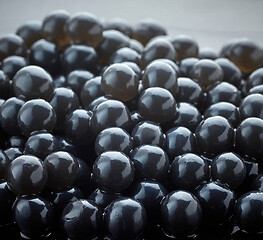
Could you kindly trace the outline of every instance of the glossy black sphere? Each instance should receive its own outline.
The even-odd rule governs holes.
[[[201,59],[205,59],[216,60],[219,56],[217,52],[217,51],[212,48],[208,47],[203,47],[199,49],[198,58]]]
[[[131,37],[132,33],[132,27],[130,23],[126,20],[122,18],[118,17],[114,17],[114,18],[108,20],[103,23],[103,28],[106,30],[112,29],[117,30],[130,37]]]
[[[252,191],[246,193],[240,197],[239,198],[236,204],[235,209],[235,218],[240,229],[250,233],[259,233],[263,232],[262,222],[263,220],[263,213],[262,215],[263,209],[263,192]]]
[[[263,68],[261,68],[263,67],[259,68],[250,74],[247,80],[247,90],[248,90],[256,86],[263,84]]]
[[[129,110],[128,109],[122,102],[115,100],[106,100],[106,101],[99,104],[95,109],[91,118],[90,126],[95,136],[96,136],[103,130],[109,127],[118,127],[122,128],[126,130],[129,130],[130,124],[130,119],[131,119]]]
[[[17,116],[18,121],[18,125],[22,134],[28,137],[33,131],[40,130],[46,130],[50,132],[55,128],[56,122],[56,116],[55,112],[53,108],[49,103],[42,99],[34,99],[26,102],[20,109]]]
[[[117,50],[117,51],[113,53],[110,59],[110,63],[112,64],[116,63],[129,62],[133,62],[137,64],[138,65],[140,65],[140,57],[139,53],[135,50],[134,50],[129,47],[124,47]]]
[[[219,116],[214,116],[216,117],[211,117],[204,120],[200,123],[196,129],[195,133],[196,137],[197,145],[200,152],[209,155],[218,154],[227,151],[231,151],[233,147],[234,141],[234,130],[230,123],[229,124],[228,120],[223,117]]]
[[[165,196],[161,203],[161,215],[162,225],[166,233],[180,238],[193,236],[202,222],[202,209],[200,204],[197,198],[192,194],[188,192],[179,190],[181,191],[174,191]]]
[[[189,58],[183,59],[180,63],[179,72],[179,76],[182,77],[190,78],[192,79],[194,75],[193,74],[193,69],[195,65],[199,60],[198,58],[195,58],[191,57],[193,58]]]
[[[172,128],[166,132],[166,138],[165,149],[171,160],[175,159],[173,158],[175,157],[185,153],[194,153],[197,151],[196,146],[196,140],[194,134],[188,129],[184,127],[174,127],[176,128]]]
[[[202,185],[198,188],[196,190],[195,194],[196,196],[199,200],[201,204],[203,211],[204,221],[208,224],[222,224],[226,222],[232,215],[235,202],[235,194],[227,188],[222,185],[219,184],[214,182],[210,182]]]
[[[52,207],[48,201],[38,196],[23,196],[17,199],[13,206],[13,212],[16,224],[17,224],[21,232],[21,234],[27,238],[34,238],[34,237],[39,239],[43,236],[49,235],[54,223],[54,215]]]
[[[173,189],[180,189],[185,190],[192,191],[201,184],[209,179],[209,166],[202,158],[195,154],[189,153],[187,153],[180,156],[176,157],[175,158],[171,164],[169,173],[170,185],[171,185]]]
[[[115,151],[109,151],[101,154],[96,160],[93,165],[93,178],[99,188],[107,192],[117,193],[121,192],[127,188],[132,182],[134,177],[134,169],[133,164],[128,156],[123,153]]]
[[[119,198],[114,201],[107,207],[105,211],[104,220],[106,232],[110,237],[117,240],[124,239],[133,239],[140,235],[144,229],[146,225],[147,218],[145,209],[142,204],[137,201],[130,198]]]
[[[7,148],[4,152],[6,155],[9,161],[10,162],[11,162],[18,157],[24,155],[23,153],[23,149],[21,148],[13,147],[9,147],[11,148]],[[8,172],[7,170],[6,174]],[[8,168],[7,169],[8,171]]]
[[[0,179],[5,179],[7,178],[8,168],[9,170],[9,165],[11,162],[11,161],[3,150],[0,150]]]
[[[4,71],[0,70],[0,94],[1,98],[5,99],[9,97],[11,92],[11,86],[9,77],[8,77]]]

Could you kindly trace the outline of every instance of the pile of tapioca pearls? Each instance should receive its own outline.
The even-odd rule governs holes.
[[[91,13],[79,13],[71,15],[65,11],[54,11],[40,22],[32,21],[20,26],[15,33],[0,38],[0,96],[1,100],[0,117],[1,128],[0,141],[0,232],[14,239],[26,238],[41,239],[167,239],[171,238],[220,239],[260,239],[263,228],[263,177],[262,172],[263,146],[263,52],[261,47],[246,39],[235,39],[224,44],[219,54],[211,49],[199,47],[197,42],[189,36],[181,35],[169,38],[164,27],[153,20],[144,20],[133,26],[124,20],[118,18],[103,22]]]

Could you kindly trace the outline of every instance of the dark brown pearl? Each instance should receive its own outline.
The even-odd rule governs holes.
[[[139,112],[144,119],[159,123],[162,123],[167,122],[175,118],[176,112],[175,100],[172,94],[167,90],[163,88],[157,87],[152,87],[143,91],[140,96],[138,103],[138,108]]]
[[[223,78],[223,71],[219,65],[219,64],[212,60],[208,59],[202,59],[196,63],[193,69],[194,79],[199,83],[203,90],[206,90],[216,82],[221,82]]]
[[[27,51],[26,46],[24,40],[19,36],[14,34],[10,34],[1,38],[0,39],[0,61],[1,61],[5,58],[13,55],[25,57],[27,56]]]
[[[27,49],[31,49],[30,48],[33,44],[35,42],[42,38],[41,25],[42,27],[42,25],[40,21],[29,21],[19,27],[16,31],[16,35],[20,36],[24,41],[26,45]]]
[[[198,57],[198,53],[199,47],[197,42],[192,38],[188,36],[184,35],[179,35],[177,36],[171,40],[171,42],[173,45],[178,55],[178,61],[180,61],[186,58],[188,58],[192,57],[196,58]]]
[[[177,59],[177,54],[171,42],[164,38],[158,37],[156,39],[152,39],[145,47],[142,53],[141,60],[141,66],[143,70],[151,61],[161,58],[166,58],[172,60],[172,61],[176,61]]]
[[[83,13],[78,13],[68,19],[65,25],[65,30],[70,39],[75,43],[78,43],[87,44],[93,47],[97,47],[102,40],[102,35],[103,27],[101,21],[94,15],[90,13],[82,12]]]
[[[53,95],[54,89],[54,84],[52,78],[48,72],[47,72],[42,68],[37,66],[31,65],[23,68],[18,71],[14,77],[13,82],[13,88],[16,96],[25,100],[35,99],[37,98],[41,98],[45,100],[50,100],[51,96]]]
[[[7,179],[8,185],[13,193],[19,196],[25,195],[36,194],[40,193],[45,186],[47,181],[47,170],[45,166],[43,166],[42,161],[38,158],[34,156],[27,155],[23,155],[13,160],[10,164]]]
[[[56,43],[58,46],[62,47],[68,44],[69,44],[69,36],[66,34],[65,29],[65,25],[66,21],[70,18],[70,16],[68,12],[64,10],[58,10],[51,13],[44,18],[42,25],[42,34],[44,38],[51,41]]]
[[[133,36],[132,35],[133,30],[132,27],[128,21],[122,18],[121,18],[118,17],[107,20],[104,24],[104,30],[117,30],[121,32],[129,37]]]
[[[139,80],[138,77],[132,69],[128,66],[124,64],[119,63],[115,63],[107,68],[103,73],[101,82],[102,88],[105,94],[113,97],[114,98],[125,102],[130,100],[136,96],[138,89]]]
[[[232,45],[230,52],[230,60],[236,64],[243,73],[250,73],[261,67],[263,63],[263,52],[262,48],[257,45],[253,42],[247,39],[241,39]]]
[[[236,39],[230,39],[232,40],[227,40],[229,41],[225,42],[221,49],[219,54],[221,58],[222,57],[227,58],[229,59],[230,57],[231,49],[234,44],[240,40]]]
[[[47,156],[44,161],[44,167],[46,167],[48,174],[47,186],[50,188],[54,190],[59,190],[68,188],[72,186],[77,176],[78,172],[78,168],[79,166],[76,158],[72,155],[66,152],[62,151],[57,151],[59,152],[54,152]]]
[[[100,62],[102,64],[108,64],[110,59],[110,58],[114,52],[121,48],[130,46],[129,45],[129,37],[118,31],[114,30],[107,30],[103,31],[103,38],[100,44],[97,48],[97,52],[99,56]]]
[[[157,36],[165,35],[167,34],[166,29],[153,19],[144,19],[134,26],[133,31],[133,35],[132,37],[140,42],[144,45],[145,45],[153,38]]]

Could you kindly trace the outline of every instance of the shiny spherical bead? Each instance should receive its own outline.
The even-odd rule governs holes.
[[[244,73],[250,73],[261,67],[263,62],[263,53],[262,48],[257,45],[253,42],[247,39],[240,39],[231,46],[230,52],[229,59],[238,66],[240,70]]]
[[[129,153],[133,147],[133,140],[129,134],[128,132],[123,129],[116,127],[113,127],[105,129],[104,130],[100,132],[95,141],[95,149],[97,154],[99,155],[107,151],[117,151],[122,152],[126,154],[130,154]]]
[[[239,87],[241,83],[242,75],[242,74],[239,68],[232,62],[226,58],[219,58],[215,60],[220,66],[222,69],[224,74],[223,75],[223,81],[230,83],[237,87]]]
[[[193,79],[182,77],[180,77],[177,79],[178,83],[178,92],[175,97],[175,99],[179,102],[186,102],[192,104],[197,107],[201,107],[203,103],[204,95],[203,91],[199,84],[192,80]]]
[[[115,17],[115,18],[110,19],[104,22],[104,30],[115,30],[119,31],[128,36],[131,37],[132,33],[133,32],[132,27],[128,21],[124,19],[119,17]]]
[[[163,179],[167,176],[169,168],[169,160],[168,156],[164,150],[157,146],[147,145],[142,145],[132,151],[130,155],[131,161],[133,162],[135,169],[135,177],[138,179],[144,179],[161,181]]]
[[[7,181],[9,187],[13,193],[19,196],[25,195],[36,194],[40,193],[45,186],[47,181],[47,169],[43,164],[40,159],[34,156],[27,155],[23,155],[15,159],[10,163],[8,172]]]
[[[178,127],[182,126],[185,127],[194,132],[197,126],[201,121],[202,120],[202,116],[198,109],[194,106],[191,104],[183,102],[181,102],[176,104],[177,114],[175,119],[172,124],[173,127]]]
[[[25,154],[29,155],[33,155],[41,159],[42,160],[44,160],[46,156],[52,153],[60,150],[60,145],[58,140],[52,134],[44,132],[36,132],[28,138],[25,144],[24,151]]]
[[[9,78],[1,69],[0,71],[0,96],[5,99],[9,97],[11,92],[11,88],[9,87],[11,87]]]
[[[7,177],[7,176],[9,165],[11,162],[11,161],[3,150],[0,150],[0,179],[6,179]]]
[[[255,94],[251,94],[244,98],[241,103],[239,107],[240,112],[240,116],[242,120],[251,117],[257,117],[263,119],[263,95],[256,93]]]
[[[208,59],[203,59],[201,60],[200,60],[194,65],[193,70],[193,76],[195,80],[199,83],[203,90],[207,90],[210,87],[215,83],[217,82],[221,82],[223,79],[223,71],[220,66],[219,64],[212,60]]]
[[[80,96],[81,101],[83,109],[87,109],[90,103],[97,98],[104,95],[104,92],[102,91],[101,82],[101,76],[96,76],[98,77],[93,78],[88,81],[86,81],[82,88]]]
[[[133,62],[137,64],[138,66],[140,63],[140,55],[134,50],[129,47],[124,47],[117,50],[117,51],[113,53],[110,59],[110,62],[111,64],[116,63],[129,62]]]
[[[214,116],[216,117],[211,117],[204,120],[197,127],[195,132],[197,144],[199,151],[203,154],[212,155],[221,153],[227,151],[231,151],[233,147],[234,141],[234,130],[230,123],[229,124],[228,120],[223,117],[219,116]]]
[[[141,79],[142,75],[142,71],[140,67],[136,63],[128,61],[124,61],[126,62],[121,62],[124,64],[130,67],[135,72],[139,79]]]
[[[18,112],[17,118],[18,120],[18,125],[22,134],[26,136],[29,136],[33,131],[40,130],[47,130],[48,132],[52,132],[55,127],[56,123],[56,116],[55,112],[53,108],[49,103],[42,99],[34,99],[28,101],[22,106]]]
[[[195,195],[201,203],[205,223],[211,225],[215,224],[216,225],[225,223],[233,214],[233,210],[235,203],[235,194],[230,190],[224,186],[214,182],[210,182],[202,185],[196,189]]]
[[[116,193],[122,192],[124,190],[132,183],[134,176],[134,169],[133,164],[128,156],[123,153],[115,151],[109,151],[101,154],[96,160],[93,165],[93,178],[99,188],[107,192]]]
[[[0,109],[0,121],[1,125],[5,132],[6,132],[11,135],[19,135],[20,133],[20,129],[18,125],[17,116],[20,109],[23,105],[25,102],[15,97],[14,97],[7,99],[3,104]]]
[[[262,215],[263,210],[262,205],[263,207],[263,192],[252,191],[244,194],[240,197],[239,198],[236,204],[235,209],[235,219],[237,223],[241,230],[247,231],[246,232],[254,234],[263,232],[262,222],[263,220],[263,213]]]
[[[163,61],[154,61],[147,66],[142,77],[142,83],[143,89],[146,89],[150,87],[161,87],[166,89],[170,91],[173,96],[176,96],[177,90],[178,92],[177,78],[177,74],[171,66]]]
[[[256,175],[252,181],[249,187],[250,187],[250,190],[253,190],[263,192],[263,173],[259,173],[261,174]]]
[[[131,119],[129,110],[128,109],[122,102],[115,100],[106,100],[98,105],[95,109],[91,118],[90,126],[95,136],[96,136],[103,130],[110,127],[118,127],[122,128],[126,130],[129,130],[130,124],[130,119]]]
[[[229,123],[231,123],[234,128],[236,128],[240,122],[240,117],[239,108],[234,105],[234,104],[227,102],[219,102],[214,104],[213,104],[206,109],[204,113],[204,119],[215,116],[221,116],[227,119],[228,119]]]
[[[11,162],[18,157],[24,155],[23,153],[23,149],[21,148],[13,147],[9,147],[11,148],[7,148],[4,152],[6,155],[9,161],[9,163]],[[8,171],[8,167],[10,166],[7,166],[7,169],[6,174]]]
[[[209,106],[215,103],[222,102],[228,102],[233,104],[237,106],[239,106],[241,99],[241,92],[233,85],[229,83],[225,82],[221,82],[221,83],[216,84],[212,87],[210,89],[207,93],[207,95],[205,101],[205,105],[208,106]]]
[[[86,45],[78,45],[72,44],[64,50],[63,54],[61,58],[61,64],[63,69],[65,73],[69,73],[75,70],[87,70],[93,73],[96,73],[98,69],[97,70],[98,57],[96,52],[94,48]]]
[[[219,56],[217,52],[213,49],[209,47],[204,47],[199,49],[198,58],[201,59],[205,59],[216,60]]]
[[[141,115],[144,119],[152,121],[158,123],[162,123],[170,121],[175,118],[176,113],[175,100],[171,93],[167,90],[163,88],[157,87],[152,87],[147,89],[142,92],[139,98],[138,105],[138,110]]]
[[[27,196],[23,196],[15,201],[13,208],[13,212],[15,221],[21,231],[21,235],[27,238],[34,238],[39,239],[48,235],[49,235],[54,223],[55,223],[53,210],[51,205],[48,201],[41,197],[32,195]]]
[[[144,45],[145,45],[153,38],[157,36],[167,35],[166,29],[162,26],[158,22],[153,19],[144,19],[135,25],[133,29],[133,33],[132,37],[140,42]]]
[[[194,153],[197,151],[196,146],[196,140],[194,134],[188,129],[184,127],[174,127],[176,128],[172,128],[166,132],[166,141],[164,149],[165,149],[168,154],[171,160],[175,159],[173,158],[175,157],[185,153]]]
[[[75,92],[72,90],[68,88],[62,87],[57,87],[59,88],[55,88],[54,93],[50,101],[49,102],[50,104],[53,108],[56,114],[57,120],[56,126],[57,130],[62,128],[64,127],[64,123],[68,115],[74,111],[75,110],[79,108],[80,104],[79,99]]]
[[[193,69],[195,65],[199,60],[198,58],[195,58],[191,57],[193,58],[188,58],[184,59],[180,62],[179,73],[180,77],[185,77],[190,78],[192,79],[194,75],[193,74]]]
[[[185,190],[192,191],[202,183],[208,180],[209,178],[209,165],[205,163],[205,162],[202,158],[195,154],[189,153],[187,153],[180,156],[176,157],[175,158],[171,164],[169,174],[169,178],[173,189],[180,189]]]
[[[165,136],[159,124],[153,123],[155,122],[145,121],[139,121],[138,124],[136,124],[132,131],[131,137],[132,135],[134,142],[135,147],[136,146],[145,145],[145,144],[158,146],[161,147],[162,147],[165,141]]]
[[[211,171],[212,179],[215,181],[219,181],[223,183],[223,184],[227,184],[231,189],[236,189],[240,186],[241,186],[244,181],[246,177],[246,167],[243,161],[239,155],[231,152],[227,152],[219,155],[214,159],[213,160],[211,164]]]
[[[72,186],[77,176],[79,166],[77,161],[75,157],[72,155],[66,152],[62,151],[57,151],[59,152],[54,152],[48,155],[44,160],[44,167],[46,167],[48,174],[47,186],[51,189],[55,190],[59,190],[68,188]]]
[[[136,96],[138,89],[139,80],[138,77],[134,71],[128,66],[124,64],[119,63],[115,63],[108,67],[104,72],[102,76],[101,83],[102,88],[105,94],[111,96],[116,99],[118,100],[125,101],[123,102],[128,101],[132,99]]]
[[[40,39],[31,46],[29,58],[29,63],[32,65],[36,65],[41,67],[51,74],[56,74],[60,69],[60,53],[58,48],[57,45],[52,42],[48,41],[44,39]]]
[[[144,48],[142,44],[140,42],[135,39],[130,39],[129,44],[129,48],[130,48],[134,50],[138,53],[141,54]]]
[[[49,73],[44,70],[44,69],[38,66],[36,66],[30,65],[32,66],[27,66],[20,69],[15,75],[13,79],[13,89],[16,96],[25,100],[28,100],[37,98],[41,98],[48,101],[51,98],[54,91],[54,84],[52,78]]]
[[[102,40],[102,35],[103,27],[101,21],[94,15],[90,13],[82,12],[74,15],[66,21],[65,28],[66,33],[69,37],[74,43],[80,43],[87,44],[93,47],[97,47]]]
[[[12,210],[12,206],[16,198],[16,196],[10,190],[8,186],[7,182],[1,179],[0,182],[0,226],[8,224],[13,220]]]
[[[234,43],[235,44],[240,40],[238,39],[231,39],[227,41],[223,44],[223,45],[221,49],[219,54],[221,58],[222,57],[229,59],[230,57],[231,49],[233,45],[234,47]]]
[[[11,56],[6,58],[2,61],[2,65],[1,67],[3,72],[7,75],[9,79],[13,79],[13,78],[17,72],[18,71],[22,68],[28,65],[28,64],[27,60],[23,57],[19,56]],[[1,96],[3,96],[2,93]]]
[[[173,45],[178,55],[178,60],[180,61],[186,58],[194,57],[198,57],[198,53],[199,49],[198,43],[195,40],[188,36],[181,34],[172,39],[171,42]]]
[[[107,30],[103,31],[103,38],[100,44],[96,49],[98,54],[100,63],[103,64],[108,64],[113,53],[115,53],[118,49],[129,46],[129,37],[118,31],[114,30]]]
[[[150,62],[151,62],[156,59],[162,58],[166,58],[172,60],[172,61],[176,61],[177,59],[177,54],[173,46],[170,41],[167,40],[162,38],[157,38],[152,40],[145,46],[145,47],[142,53],[141,58],[141,66],[143,70]]]
[[[247,84],[246,86],[248,90],[252,88],[253,87],[260,85],[262,85],[263,83],[263,67],[261,68],[260,68],[252,72],[249,76],[247,80]]]
[[[83,199],[79,199],[71,202],[66,206],[62,214],[61,219],[63,229],[68,237],[75,240],[80,239],[88,239],[92,238],[96,236],[100,233],[102,222],[102,218],[103,210],[96,204],[92,201]]]
[[[10,34],[0,38],[0,61],[1,61],[7,57],[14,55],[19,56],[26,57],[27,55],[27,51],[26,46],[24,40],[19,36],[14,34]]]
[[[145,209],[142,204],[137,201],[130,198],[119,198],[114,201],[107,207],[105,211],[104,220],[106,232],[112,239],[120,240],[121,239],[134,239],[140,235],[143,231],[145,227],[147,222],[147,218]]]
[[[111,98],[103,95],[101,96],[96,98],[91,102],[90,103],[87,107],[86,109],[90,111],[94,111],[97,107],[98,105],[108,100],[112,100]]]
[[[35,42],[42,38],[42,34],[41,29],[42,23],[39,21],[28,21],[19,27],[16,31],[16,35],[20,36],[24,41],[26,45],[27,49],[31,49],[30,48],[33,44]]]
[[[249,90],[248,95],[251,94],[259,93],[259,94],[263,95],[263,84],[256,86],[252,88]]]
[[[239,154],[246,155],[253,157],[257,159],[261,159],[263,155],[263,120],[259,118],[251,117],[253,118],[248,118],[242,121],[238,127],[237,129],[236,136],[236,148]]]
[[[59,10],[49,13],[51,14],[46,15],[43,21],[42,26],[41,32],[43,37],[48,40],[54,42],[59,46],[62,47],[68,44],[69,42],[69,37],[66,33],[65,30],[65,26],[66,22],[70,17],[69,13],[67,11],[63,10]]]
[[[188,192],[184,191],[174,191],[166,195],[163,199],[161,203],[161,215],[162,225],[165,231],[168,235],[172,235],[174,237],[185,238],[193,236],[202,222],[202,209],[200,204],[197,198],[192,194]]]

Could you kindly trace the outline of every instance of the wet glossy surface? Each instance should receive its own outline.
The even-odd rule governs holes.
[[[0,109],[0,122],[2,127],[5,131],[6,132],[11,135],[20,135],[20,130],[18,125],[17,116],[20,109],[23,105],[25,102],[15,97],[11,97],[13,98],[10,98],[4,102]]]
[[[46,156],[52,153],[60,150],[60,146],[59,142],[56,137],[49,133],[41,132],[36,132],[28,138],[25,144],[24,151],[25,154],[33,155],[41,159],[42,160],[44,160]]]
[[[152,87],[143,91],[140,96],[138,103],[138,110],[141,115],[145,120],[149,120],[154,122],[159,123],[167,122],[175,118],[176,113],[175,100],[171,93],[167,90],[163,88],[157,87]]]
[[[150,87],[161,87],[166,89],[170,91],[173,96],[175,96],[178,91],[177,78],[177,74],[173,68],[169,64],[164,62],[165,61],[157,61],[150,63],[146,68],[142,77],[142,83],[143,89],[146,89]]]
[[[115,151],[109,151],[103,153],[98,157],[94,163],[92,173],[93,171],[93,178],[96,183],[101,190],[108,192],[117,193],[121,192],[127,188],[132,182],[134,177],[134,168],[132,163],[129,157],[123,153]]]
[[[0,150],[0,178],[2,179],[6,179],[9,166],[9,165],[11,162],[9,158],[7,157],[6,153],[2,150]]]
[[[216,52],[213,48],[207,47],[203,47],[199,49],[198,58],[201,59],[207,59],[216,60],[219,56],[217,52],[217,50]]]
[[[246,167],[243,161],[239,155],[231,152],[226,152],[228,153],[223,153],[219,155],[212,161],[211,166],[211,175],[213,180],[216,181],[216,180],[228,185],[231,189],[235,189],[242,185],[246,177]]]
[[[10,160],[10,162],[14,160],[16,158],[22,155],[23,155],[23,149],[21,148],[13,147],[9,147],[11,148],[7,148],[4,152],[9,160]]]
[[[93,113],[90,124],[92,130],[96,137],[102,130],[103,130],[109,127],[118,127],[122,128],[126,130],[129,130],[130,124],[130,119],[131,119],[129,110],[128,109],[122,102],[115,100],[106,100],[106,101],[99,104]]]
[[[195,153],[197,149],[196,148],[196,142],[195,137],[192,132],[188,129],[184,127],[174,127],[176,128],[172,128],[166,132],[166,138],[165,149],[170,158],[171,162],[174,158],[175,157],[185,153]]]
[[[237,202],[235,209],[235,217],[237,221],[238,226],[242,229],[248,232],[253,233],[258,233],[263,231],[262,224],[261,225],[263,218],[262,212],[263,200],[263,193],[261,192],[253,191],[245,194],[240,197]]]
[[[54,152],[50,154],[45,158],[44,163],[43,163],[47,170],[48,174],[47,186],[52,189],[57,190],[59,190],[67,188],[72,186],[77,176],[78,170],[78,163],[75,157],[72,155],[66,152],[62,151],[57,151],[59,152]]]
[[[180,63],[179,72],[180,77],[194,78],[193,77],[193,69],[195,65],[199,60],[198,58],[185,58],[187,59],[183,59]]]
[[[163,178],[167,176],[169,168],[169,160],[168,156],[164,150],[157,146],[147,145],[142,145],[132,151],[130,155],[131,161],[133,162],[135,169],[135,175],[136,179],[144,179],[161,181]]]
[[[257,117],[263,119],[263,96],[262,94],[254,93],[256,94],[251,94],[243,99],[239,107],[240,112],[240,116],[242,120],[251,117]]]
[[[120,128],[114,127],[110,128],[108,128],[100,132],[95,141],[95,149],[97,154],[99,155],[107,151],[117,151],[125,153],[125,154],[129,154],[133,147],[133,140],[127,131],[124,130]]]
[[[102,76],[101,83],[102,90],[103,90],[105,94],[111,96],[116,99],[125,102],[130,100],[134,98],[137,94],[139,82],[138,76],[136,74],[130,67],[124,64],[119,63],[115,63],[108,67],[104,72]]]
[[[201,206],[199,202],[195,196],[188,192],[184,191],[174,191],[165,196],[161,203],[161,213],[162,225],[167,233],[172,235],[175,237],[186,237],[194,235],[202,221],[202,211]]]
[[[112,202],[106,209],[104,218],[106,231],[111,238],[116,239],[133,239],[137,237],[142,232],[146,225],[147,218],[145,209],[139,202],[129,198],[121,198]]]
[[[225,187],[216,183],[212,182],[210,182],[200,186],[196,191],[195,194],[196,196],[199,200],[201,204],[203,211],[204,221],[208,224],[212,224],[210,225],[217,224],[221,224],[225,222],[229,219],[233,213],[233,210],[235,202],[235,197],[234,193]]]
[[[45,168],[42,163],[40,159],[36,157],[28,155],[24,155],[15,159],[10,163],[8,172],[7,181],[8,185],[13,193],[19,196],[25,195],[36,194],[40,193],[45,186],[48,178],[46,166]]]
[[[20,109],[17,116],[18,121],[18,125],[22,134],[26,136],[29,136],[33,131],[40,130],[46,130],[49,132],[53,132],[51,131],[55,128],[56,122],[56,116],[55,112],[53,108],[49,103],[42,99],[32,99],[34,100],[27,101]]]
[[[211,117],[206,119],[202,121],[196,129],[195,133],[197,142],[198,149],[202,152],[206,154],[211,155],[221,153],[227,151],[231,151],[233,147],[234,141],[234,130],[233,128],[228,121],[228,120],[220,116],[214,116],[216,117]]]
[[[207,90],[210,87],[215,83],[217,82],[221,82],[223,79],[223,71],[220,66],[219,64],[212,60],[208,59],[203,59],[201,60],[200,60],[194,65],[193,70],[193,76],[195,80],[199,83],[203,90]]]
[[[189,153],[187,153],[177,157],[172,161],[169,172],[169,178],[171,185],[173,189],[180,189],[190,191],[192,191],[202,183],[208,180],[209,178],[209,165],[205,163],[205,162],[202,158],[195,154]]]
[[[116,63],[129,62],[133,62],[137,64],[138,65],[140,65],[140,56],[138,52],[134,50],[129,47],[124,47],[117,50],[117,51],[113,53],[110,59],[110,63]]]
[[[247,80],[247,88],[248,90],[252,88],[253,87],[263,84],[263,68],[260,68],[258,69],[253,72],[249,76]]]
[[[3,98],[5,99],[9,97],[11,92],[10,80],[8,76],[6,75],[4,71],[0,70],[0,93],[2,97]]]
[[[104,30],[117,30],[130,37],[131,37],[133,30],[131,25],[128,21],[123,18],[118,17],[114,17],[114,18],[108,20],[103,23]]]
[[[258,93],[263,95],[263,84],[256,86],[250,89],[248,93],[249,94],[251,94]]]
[[[49,234],[54,222],[53,214],[53,210],[49,202],[41,197],[35,196],[24,196],[18,199],[17,199],[13,206],[14,216],[16,223],[20,229],[21,233],[28,238],[34,237],[40,239],[41,236],[45,236]]]
[[[260,158],[263,156],[263,120],[258,118],[247,118],[241,122],[237,129],[236,136],[236,148],[239,154],[247,155],[251,157]]]
[[[50,75],[42,68],[38,66],[26,66],[18,71],[14,77],[13,82],[13,88],[16,96],[20,98],[25,98],[23,99],[27,100],[38,98],[41,98],[45,100],[50,100],[51,97],[54,91],[54,84]]]

